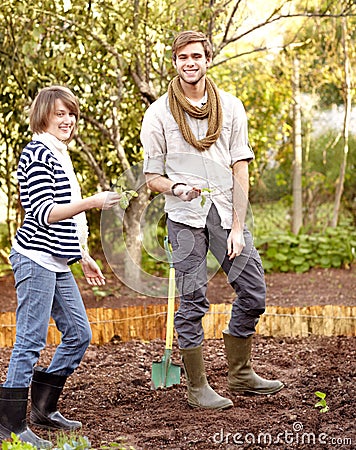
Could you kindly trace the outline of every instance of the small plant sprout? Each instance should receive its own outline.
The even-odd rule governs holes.
[[[212,192],[212,189],[206,188],[202,188],[201,191],[201,201],[200,203],[201,207],[204,207],[206,201],[206,197]]]
[[[98,298],[102,297],[102,298],[106,297],[111,294],[110,293],[108,290],[103,290],[98,287],[99,286],[94,286],[92,289],[92,291],[95,297]]]
[[[14,433],[11,433],[11,439],[2,440],[1,446],[0,448],[3,450],[34,450],[37,448],[36,447],[29,443],[20,441],[19,437]]]
[[[315,404],[315,408],[317,408],[321,407],[320,412],[323,413],[327,412],[329,409],[329,408],[325,399],[326,398],[326,394],[322,392],[318,391],[316,391],[315,394],[320,400]]]
[[[136,191],[132,190],[126,190],[121,192],[120,191],[121,197],[119,203],[120,207],[125,210],[129,205],[131,199],[135,197],[138,197],[138,193]]]

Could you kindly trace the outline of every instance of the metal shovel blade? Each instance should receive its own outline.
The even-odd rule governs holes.
[[[180,366],[171,362],[171,350],[166,349],[162,358],[161,362],[152,362],[151,385],[152,389],[164,388],[172,386],[176,384],[180,384],[180,380],[181,370]]]

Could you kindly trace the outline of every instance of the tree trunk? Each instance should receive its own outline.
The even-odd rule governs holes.
[[[124,263],[124,280],[130,280],[130,287],[139,286],[141,281],[141,259],[142,251],[141,232],[142,234],[141,226],[142,226],[141,222],[142,214],[148,203],[149,193],[145,185],[139,190],[139,196],[131,201],[129,208],[125,211],[124,218],[124,230],[126,249]]]
[[[348,40],[347,19],[343,17],[342,26],[342,35],[344,58],[344,90],[343,88],[344,105],[343,139],[344,143],[343,148],[343,154],[340,167],[339,177],[337,181],[335,195],[332,223],[331,222],[332,227],[336,227],[338,223],[341,200],[344,188],[345,175],[347,162],[349,135],[349,130],[351,115],[351,105],[352,101],[351,84],[351,78],[350,61],[348,51]]]
[[[292,232],[297,235],[303,223],[302,206],[302,137],[301,114],[300,82],[300,64],[298,58],[295,56],[293,63],[293,128],[294,132],[293,139],[293,149],[294,153],[293,166],[293,207],[292,228]]]

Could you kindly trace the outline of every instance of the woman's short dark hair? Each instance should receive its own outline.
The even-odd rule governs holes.
[[[172,58],[174,62],[176,60],[177,52],[179,49],[191,43],[197,42],[201,42],[203,46],[206,58],[211,60],[213,52],[212,45],[208,38],[201,32],[194,31],[189,29],[188,31],[184,31],[179,33],[175,38],[173,42],[172,49]]]
[[[68,140],[67,143],[72,139],[76,131],[78,122],[80,115],[79,102],[76,96],[72,92],[71,90],[63,86],[49,86],[51,87],[46,87],[39,91],[31,106],[30,113],[30,128],[33,133],[44,133],[48,127],[50,115],[55,105],[55,100],[60,99],[72,114],[73,113],[76,118],[76,123]]]

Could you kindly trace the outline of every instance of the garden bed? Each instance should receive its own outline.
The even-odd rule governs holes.
[[[280,378],[285,384],[285,388],[274,396],[244,396],[232,394],[227,390],[227,364],[221,339],[207,340],[204,347],[207,372],[210,384],[221,394],[233,399],[234,408],[220,412],[191,409],[186,403],[186,382],[183,374],[179,385],[167,389],[151,390],[151,362],[161,360],[164,350],[164,340],[122,342],[115,338],[109,343],[102,346],[90,346],[81,365],[69,379],[60,402],[61,413],[83,422],[82,434],[87,435],[94,449],[107,443],[116,442],[123,436],[136,450],[161,449],[179,450],[192,449],[203,450],[224,449],[312,449],[354,448],[356,441],[354,422],[355,368],[355,338],[337,336],[292,338],[255,336],[253,350],[253,361],[256,372],[266,377]],[[305,274],[276,274],[267,276],[268,304],[287,306],[323,305],[332,304],[355,306],[355,271],[356,270],[314,270]],[[148,303],[151,299],[133,297],[122,285],[114,289],[115,281],[110,278],[107,286],[112,292],[106,299],[94,297],[92,290],[80,284],[87,307],[109,307]],[[234,296],[222,275],[211,281],[209,298],[213,302],[231,302]],[[12,282],[10,276],[7,281],[1,280],[1,303],[4,311],[13,303]],[[317,390],[325,393],[329,411],[323,414],[315,407]],[[1,383],[5,376],[11,348],[3,348],[0,355]],[[46,366],[56,348],[50,345],[41,356],[41,363]],[[173,361],[180,365],[179,351],[174,346]],[[42,437],[46,432],[36,430]]]
[[[98,347],[90,346],[81,365],[68,381],[60,402],[60,409],[66,416],[83,421],[82,433],[88,437],[96,449],[108,442],[117,442],[123,435],[136,450],[161,449],[179,450],[248,449],[312,449],[355,448],[354,406],[355,396],[355,339],[342,337],[270,338],[255,336],[253,358],[256,371],[267,377],[277,377],[285,383],[285,388],[274,396],[242,396],[229,393],[226,384],[227,367],[221,340],[208,340],[205,345],[205,358],[209,382],[219,393],[233,399],[234,408],[221,412],[191,409],[187,404],[185,376],[181,376],[181,384],[167,389],[151,390],[150,383],[152,361],[161,359],[164,347],[164,341],[140,342],[115,342]],[[317,400],[315,391],[325,392],[329,411],[323,414],[314,406]],[[3,380],[11,349],[1,349],[0,367]],[[41,363],[47,365],[54,350],[54,346],[42,353]],[[180,363],[177,348],[173,352],[174,363]],[[42,436],[46,437],[46,432],[35,430]]]

